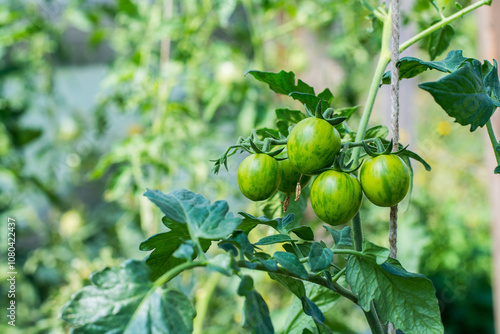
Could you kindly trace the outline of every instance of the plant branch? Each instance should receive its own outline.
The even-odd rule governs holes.
[[[500,153],[498,149],[497,151],[497,147],[500,147],[500,144],[497,139],[495,135],[493,127],[490,119],[486,124],[489,137],[492,144],[497,163],[500,167]]]
[[[350,290],[345,288],[339,284],[335,282],[328,283],[327,280],[317,275],[312,274],[308,274],[308,278],[304,281],[306,281],[317,284],[327,288],[341,295],[355,303],[358,301],[358,297]],[[304,279],[280,267],[277,271],[270,271],[263,265],[259,263],[252,263],[257,266],[254,268],[248,268],[245,262],[241,261],[238,261],[238,266],[244,268],[272,273],[290,277],[301,280],[304,280]]]
[[[492,0],[481,0],[470,5],[466,7],[452,15],[448,17],[444,17],[439,21],[428,28],[419,33],[400,45],[400,52],[405,50],[412,45],[423,38],[424,38],[432,33],[457,19],[462,17],[466,14],[484,5],[490,5]]]
[[[362,243],[363,239],[361,221],[360,214],[359,211],[355,216],[354,215],[352,227],[353,225],[353,235],[354,243],[356,251],[361,252],[362,250]]]

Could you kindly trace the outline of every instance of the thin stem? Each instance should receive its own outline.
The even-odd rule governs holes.
[[[466,14],[484,5],[490,5],[492,0],[481,0],[466,7],[452,15],[444,18],[438,22],[426,29],[419,33],[400,45],[400,52],[405,50],[412,45],[423,38],[429,35],[433,32],[441,28],[455,20],[462,17]]]
[[[277,274],[311,282],[325,287],[335,292],[356,303],[358,302],[358,297],[351,291],[345,288],[336,282],[332,282],[330,285],[324,278],[313,274],[309,274],[307,279],[304,279],[282,268],[277,268],[279,270],[271,272],[263,265],[259,263],[253,263],[253,265],[256,265],[256,268],[248,268],[245,262],[241,261],[238,261],[238,266],[240,267]]]
[[[344,268],[338,272],[332,279],[333,282],[339,281],[337,280],[345,273],[346,269],[347,268]]]
[[[149,290],[144,296],[144,297],[137,308],[128,324],[133,323],[133,318],[137,316],[139,310],[141,310],[143,305],[154,292],[163,285],[184,271],[192,268],[205,266],[208,264],[205,262],[186,262],[173,268],[165,273],[153,283],[153,286]]]
[[[355,216],[354,215],[352,227],[353,225],[353,233],[354,243],[356,251],[361,252],[363,247],[362,246],[363,239],[361,221],[360,214],[359,211]],[[338,251],[335,252],[338,253]],[[345,251],[347,250],[342,250]]]
[[[496,149],[500,144],[497,140],[495,135],[493,127],[490,119],[486,124],[489,137],[493,147],[495,156],[496,158],[497,164],[500,165],[500,152]]]
[[[366,312],[365,310],[364,313],[371,330],[373,334],[385,334],[376,311],[374,307],[374,303],[372,301],[370,311]]]

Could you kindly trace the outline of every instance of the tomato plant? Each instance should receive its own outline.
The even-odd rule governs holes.
[[[401,202],[406,195],[408,191],[410,183],[410,172],[404,161],[396,155],[380,155],[367,160],[363,164],[360,170],[360,179],[363,191],[367,197],[373,204],[384,207],[391,207]]]
[[[407,148],[388,140],[382,125],[367,128],[379,86],[390,82],[391,74],[385,71],[390,59],[388,47],[391,17],[385,7],[372,8],[367,2],[363,2],[371,11],[372,19],[380,21],[383,27],[381,51],[364,108],[354,132],[351,117],[357,107],[334,108],[334,95],[328,88],[317,94],[313,87],[301,80],[296,81],[294,72],[273,72],[248,71],[254,78],[269,85],[271,91],[289,96],[304,106],[304,111],[284,108],[276,109],[276,128],[253,129],[247,137],[241,137],[214,161],[214,174],[219,173],[221,165],[228,169],[228,158],[239,152],[251,153],[238,168],[238,181],[241,191],[250,199],[276,201],[276,196],[270,197],[279,187],[282,180],[286,181],[286,192],[293,191],[292,184],[304,174],[315,177],[310,190],[311,204],[317,217],[331,236],[329,240],[315,241],[315,231],[310,226],[300,225],[293,214],[273,214],[256,217],[245,212],[231,213],[226,201],[211,202],[203,196],[184,189],[164,193],[157,190],[147,190],[144,195],[165,215],[162,221],[168,231],[151,236],[140,244],[140,250],[150,252],[144,261],[128,260],[119,268],[109,268],[93,273],[90,278],[91,285],[75,294],[62,310],[61,317],[83,333],[115,331],[131,333],[146,332],[159,328],[166,333],[191,333],[196,313],[188,296],[172,287],[170,281],[185,271],[197,268],[205,268],[240,280],[235,294],[243,298],[244,327],[253,333],[274,333],[275,329],[268,306],[247,271],[264,272],[291,292],[300,302],[299,313],[291,314],[286,333],[318,333],[331,332],[326,323],[325,313],[342,297],[360,307],[373,333],[382,334],[389,322],[406,334],[444,333],[439,307],[432,282],[422,275],[407,271],[389,250],[364,239],[359,209],[362,199],[362,188],[355,174],[365,158],[360,171],[361,184],[368,198],[377,205],[392,206],[405,197],[411,178],[411,161],[419,161],[428,171],[431,167],[418,155]],[[473,131],[486,125],[499,165],[500,161],[500,146],[491,127],[490,117],[499,105],[500,93],[497,64],[464,57],[461,51],[451,51],[444,59],[427,61],[412,57],[399,60],[399,79],[411,78],[431,68],[448,74],[436,82],[423,83],[419,87],[429,92],[446,113]],[[448,17],[442,15],[440,20],[402,44],[401,50],[446,27],[454,20],[491,1],[482,0],[462,9]],[[273,233],[255,241],[253,230],[264,226]],[[431,60],[442,53],[445,48],[436,44],[432,49]],[[290,181],[281,175],[291,168],[297,169]],[[352,225],[337,229],[331,226],[346,224],[352,221]],[[500,173],[500,166],[494,172]]]

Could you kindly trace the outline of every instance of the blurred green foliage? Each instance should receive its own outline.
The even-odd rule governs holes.
[[[307,0],[282,1],[278,0],[96,1],[75,0],[9,1],[0,5],[0,217],[16,217],[18,238],[16,263],[18,270],[17,323],[24,333],[63,333],[67,330],[56,315],[71,293],[86,285],[88,274],[106,265],[116,265],[126,257],[143,258],[135,245],[160,229],[160,216],[142,196],[146,188],[167,190],[183,186],[212,199],[227,198],[234,210],[247,206],[235,186],[236,158],[230,162],[230,174],[211,175],[209,159],[219,156],[221,149],[239,135],[247,136],[251,128],[271,125],[275,121],[273,108],[290,107],[289,99],[270,94],[266,88],[243,76],[245,70],[293,70],[319,91],[328,86],[335,94],[335,107],[361,105],[378,48],[381,27],[358,1]],[[481,139],[450,123],[443,112],[423,95],[418,115],[417,140],[414,149],[434,166],[431,174],[417,168],[412,200],[407,211],[400,214],[401,258],[414,269],[432,278],[440,298],[447,333],[493,332],[486,170],[484,166]],[[204,333],[240,333],[241,316],[231,297],[238,284],[214,273],[201,281],[185,275],[176,282],[200,305],[198,311],[206,311],[195,326]],[[271,308],[276,324],[285,323],[286,311],[293,301],[276,282],[264,275],[253,277]],[[363,331],[360,311],[340,302],[340,309],[327,314],[327,322],[341,334]],[[365,233],[376,236],[372,239],[387,245],[388,211],[364,204]],[[422,29],[440,16],[429,1],[417,0],[403,20]],[[454,25],[458,46],[474,51],[474,17]],[[320,231],[323,227],[306,210],[306,219]],[[5,281],[6,263],[0,263],[0,280]],[[2,320],[0,332],[16,332]],[[454,1],[439,1],[439,7],[452,8]],[[4,285],[0,289],[2,303],[7,300]],[[268,208],[254,205],[254,214]],[[1,231],[2,246],[6,244],[5,230]],[[426,50],[426,40],[419,45]]]

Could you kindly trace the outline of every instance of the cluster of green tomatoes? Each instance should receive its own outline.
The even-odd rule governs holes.
[[[359,180],[354,171],[347,172],[339,168],[331,167],[341,150],[341,138],[337,129],[325,120],[317,117],[309,117],[297,123],[290,133],[287,142],[287,159],[279,160],[272,156],[265,153],[256,153],[245,158],[239,166],[237,175],[239,187],[244,196],[253,201],[260,201],[269,199],[277,190],[289,195],[307,186],[313,175],[317,175],[312,184],[310,191],[310,198],[312,207],[316,215],[323,221],[331,225],[338,225],[345,224],[354,217],[360,208],[363,196],[363,192],[373,204],[384,207],[391,207],[402,201],[408,191],[410,183],[410,171],[403,159],[394,154],[382,154],[371,157],[365,160],[359,171]]]

